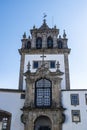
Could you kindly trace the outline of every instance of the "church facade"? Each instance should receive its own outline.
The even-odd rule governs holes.
[[[20,64],[19,86],[18,90],[4,89],[0,89],[0,130],[55,130],[64,130],[68,129],[75,130],[84,130],[87,128],[86,124],[87,120],[87,90],[76,90],[70,89],[69,67],[69,63],[68,58],[71,49],[69,48],[68,47],[68,40],[66,37],[65,29],[62,38],[59,34],[59,29],[55,28],[57,27],[50,28],[47,24],[45,19],[44,19],[42,24],[39,28],[37,28],[33,25],[33,29],[30,30],[31,35],[27,38],[25,32],[22,39],[22,45],[19,51],[21,57]]]

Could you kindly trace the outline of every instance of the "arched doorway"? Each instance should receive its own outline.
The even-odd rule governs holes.
[[[51,130],[51,126],[52,128],[51,124],[51,120],[46,116],[42,116],[38,117],[35,121],[34,126],[34,130]]]

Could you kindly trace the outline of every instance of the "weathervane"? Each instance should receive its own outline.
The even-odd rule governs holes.
[[[46,13],[43,13],[43,15],[44,21],[47,16]]]

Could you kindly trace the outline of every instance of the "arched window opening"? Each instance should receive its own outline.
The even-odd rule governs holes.
[[[36,47],[37,49],[41,49],[42,47],[42,40],[39,36],[36,40]]]
[[[31,47],[31,43],[32,42],[28,41],[26,47],[28,49],[32,48]]]
[[[10,126],[11,118],[11,114],[7,112],[3,111],[0,110],[0,130],[10,130]]]
[[[53,48],[53,39],[50,37],[48,37],[47,40],[47,48]]]
[[[37,81],[36,80],[35,89],[35,106],[38,107],[50,107],[51,106],[52,94],[52,89],[51,91],[52,87],[52,84],[50,80],[43,78],[41,79]]]
[[[58,49],[62,49],[63,48],[63,44],[62,41],[58,41]]]

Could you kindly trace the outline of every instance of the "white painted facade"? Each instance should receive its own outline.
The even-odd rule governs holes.
[[[63,123],[62,130],[86,130],[87,128],[87,106],[85,98],[85,94],[87,94],[87,90],[73,90],[65,91],[67,90],[62,90],[62,103],[63,107],[67,110],[64,111],[65,117],[65,122]],[[21,123],[21,118],[20,118],[22,113],[21,108],[23,107],[24,103],[24,99],[19,98],[21,97],[21,93],[19,92],[0,91],[0,110],[2,110],[10,112],[12,114],[11,121],[11,129],[9,130],[24,130],[24,126],[22,122]],[[72,121],[72,116],[71,111],[74,110],[80,110],[80,115],[81,121],[77,123],[73,122]],[[77,105],[75,106],[71,105],[71,100],[70,95],[72,94],[79,94],[79,105]]]
[[[21,108],[22,108],[24,104],[24,100],[19,97],[21,97],[21,93],[20,92],[16,92],[12,91],[14,92],[10,91],[12,92],[6,91],[8,92],[4,91],[0,91],[0,110],[3,110],[11,113],[11,126],[10,130],[16,130],[14,129],[19,130],[24,130],[24,126],[20,119],[22,113]]]
[[[62,103],[64,108],[66,109],[65,112],[64,111],[66,118],[65,116],[66,120],[65,118],[65,123],[63,125],[63,130],[86,130],[87,128],[87,106],[85,96],[86,93],[87,95],[87,90],[71,90],[69,91],[62,91]],[[74,110],[80,110],[80,117],[81,121],[76,123],[77,122],[72,122],[72,116],[71,111]],[[71,105],[71,100],[70,95],[72,94],[79,94],[79,105],[73,106],[75,105]]]

